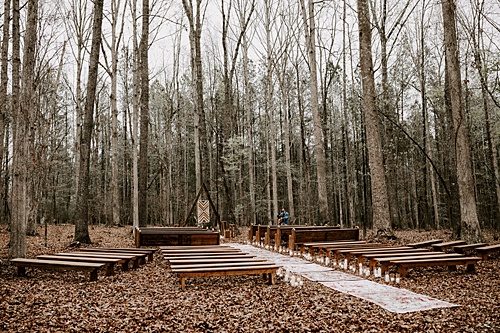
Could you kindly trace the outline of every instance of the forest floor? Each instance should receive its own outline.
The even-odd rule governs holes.
[[[106,276],[100,273],[98,281],[90,282],[87,274],[72,272],[29,271],[29,277],[17,277],[14,267],[8,265],[8,233],[5,226],[0,226],[0,332],[272,332],[500,332],[500,258],[479,262],[476,273],[470,274],[461,269],[451,273],[444,268],[412,270],[401,282],[400,287],[459,305],[459,307],[438,309],[402,314],[391,313],[374,304],[306,280],[303,287],[298,288],[279,280],[275,286],[266,285],[261,277],[226,277],[189,280],[185,290],[181,291],[177,280],[158,253],[153,261],[137,269]],[[51,225],[48,229],[47,247],[44,238],[44,228],[39,229],[40,236],[28,237],[28,257],[70,250],[74,227],[70,225]],[[109,247],[133,247],[133,240],[130,228],[90,226],[90,235],[94,246]],[[402,244],[436,238],[450,239],[449,231],[397,231],[397,243]],[[244,240],[244,233],[232,242]],[[487,241],[495,243],[487,234]]]

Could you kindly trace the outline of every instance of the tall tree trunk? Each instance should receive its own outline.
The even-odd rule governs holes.
[[[256,207],[255,184],[254,162],[253,135],[253,116],[251,101],[251,90],[249,74],[249,69],[248,46],[247,39],[245,34],[242,41],[243,63],[244,96],[243,98],[244,107],[246,118],[246,126],[248,149],[247,165],[248,167],[248,187],[250,199],[249,220],[250,224],[256,224]],[[244,17],[242,14],[241,18],[240,25],[244,26]]]
[[[317,176],[318,201],[320,217],[320,223],[324,224],[329,222],[328,210],[327,181],[326,155],[324,146],[323,127],[319,110],[318,101],[317,65],[316,58],[316,49],[315,36],[316,32],[315,25],[314,2],[309,0],[307,13],[304,0],[300,0],[300,4],[303,18],[305,36],[307,48],[310,73],[311,107],[313,118],[314,151],[316,160]]]
[[[385,176],[385,170],[383,162],[381,138],[379,128],[379,120],[376,111],[375,97],[376,97],[371,49],[371,28],[369,18],[367,0],[358,0],[359,40],[360,38],[360,59],[363,93],[363,103],[362,107],[365,115],[365,120],[367,144],[369,166],[370,170],[372,197],[373,221],[373,228],[375,231],[382,230],[391,230],[391,224],[387,188]]]
[[[140,227],[139,208],[139,183],[138,170],[139,150],[138,152],[139,104],[141,91],[140,82],[140,66],[139,47],[137,37],[138,33],[137,22],[138,18],[137,15],[137,0],[131,1],[133,33],[132,32],[133,48],[132,64],[133,68],[133,83],[132,112],[131,123],[132,131],[131,129],[132,170],[132,211],[133,227]]]
[[[119,37],[117,30],[118,20],[121,0],[112,0],[111,5],[111,13],[112,17],[111,24],[111,67],[110,71],[111,81],[110,104],[111,108],[111,145],[110,149],[111,177],[112,211],[112,225],[120,225],[121,204],[119,182],[119,160],[118,133],[118,118],[117,95],[118,67],[119,48],[121,32]]]
[[[0,77],[0,176],[0,201],[0,218],[3,220],[7,220],[6,212],[3,208],[7,207],[6,203],[7,199],[4,195],[4,177],[5,173],[3,169],[4,161],[5,148],[4,144],[5,140],[6,122],[9,110],[9,106],[7,92],[8,81],[9,45],[10,19],[11,17],[10,12],[11,0],[4,0],[3,20],[4,22],[2,32],[1,58]]]
[[[78,212],[75,227],[74,241],[87,244],[91,242],[88,229],[90,192],[90,149],[92,138],[92,134],[94,123],[93,117],[94,113],[94,104],[96,97],[96,91],[98,72],[100,50],[103,13],[103,0],[96,0],[94,6],[94,12],[92,40],[88,73],[88,78],[84,116],[84,120],[80,142],[80,149],[79,172],[78,176],[79,182],[76,199]]]
[[[476,7],[477,13],[477,22],[471,33],[471,41],[473,45],[474,59],[475,67],[477,70],[481,85],[481,94],[483,107],[485,126],[485,130],[487,149],[487,156],[490,172],[490,178],[495,185],[492,206],[492,220],[497,222],[493,226],[500,230],[500,174],[498,164],[496,144],[491,134],[491,120],[489,103],[490,99],[490,95],[488,91],[488,81],[487,68],[484,64],[483,57],[483,53],[480,46],[484,29],[482,25],[483,9],[484,1]]]
[[[32,118],[35,113],[36,104],[35,85],[35,71],[37,36],[38,4],[37,0],[28,0],[26,31],[24,41],[22,85],[19,107],[16,111],[15,122],[16,129],[13,144],[13,164],[12,210],[10,252],[11,257],[25,257],[26,253],[26,233],[27,221],[29,214],[30,198],[28,177],[33,169],[33,165],[31,161],[30,141],[33,140],[32,125]]]
[[[141,39],[139,48],[140,64],[140,83],[141,87],[140,102],[140,143],[138,166],[139,216],[139,226],[146,226],[148,222],[148,175],[149,171],[148,166],[149,121],[149,71],[148,60],[149,38],[149,0],[142,0],[142,28]]]
[[[195,158],[196,190],[200,190],[202,182],[209,182],[208,165],[208,147],[206,131],[203,92],[203,80],[202,57],[201,49],[202,15],[203,15],[201,5],[203,0],[196,0],[196,6],[193,8],[192,0],[182,0],[183,5],[189,24],[189,34],[191,61],[192,91],[194,110],[194,134]],[[206,184],[209,189],[210,184]]]
[[[449,77],[449,88],[451,108],[453,124],[453,132],[451,136],[455,139],[456,164],[460,207],[461,219],[461,236],[465,241],[473,243],[481,241],[482,237],[480,225],[478,220],[471,159],[468,130],[462,103],[462,91],[456,28],[456,4],[454,0],[442,0],[442,4],[446,65],[446,71]]]

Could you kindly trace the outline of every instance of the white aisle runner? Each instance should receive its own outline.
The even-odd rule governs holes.
[[[273,262],[294,274],[298,274],[312,281],[320,283],[327,287],[374,303],[391,312],[400,313],[404,313],[427,310],[436,308],[455,307],[458,305],[439,300],[425,295],[419,294],[400,288],[378,283],[326,267],[295,257],[291,257],[274,252],[248,245],[236,243],[229,243],[229,245],[256,256]]]

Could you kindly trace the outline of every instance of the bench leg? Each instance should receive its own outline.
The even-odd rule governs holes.
[[[26,276],[26,267],[20,266],[18,266],[17,269],[17,275],[20,276]]]
[[[98,277],[98,271],[96,268],[94,271],[93,269],[90,273],[90,281],[97,281]]]
[[[136,269],[139,267],[139,262],[138,258],[137,258],[133,260],[132,265],[133,268]]]
[[[471,273],[475,272],[475,264],[467,264],[466,269],[467,272]]]
[[[122,265],[122,270],[124,271],[128,271],[129,267],[129,262],[130,261],[126,260],[125,261]]]
[[[273,273],[269,273],[269,277],[268,284],[273,285],[275,285],[275,278],[276,280],[275,275],[277,274]]]
[[[106,267],[106,276],[110,276],[114,274],[114,264],[108,264]]]
[[[185,285],[186,279],[185,277],[180,277],[180,280],[181,290],[184,290],[185,289]]]

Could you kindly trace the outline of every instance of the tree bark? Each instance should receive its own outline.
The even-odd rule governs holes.
[[[96,95],[97,80],[101,42],[102,21],[103,17],[103,0],[96,0],[94,6],[94,11],[92,40],[88,73],[88,82],[87,84],[84,120],[80,142],[80,149],[79,172],[78,174],[79,182],[77,190],[77,200],[76,198],[78,212],[75,227],[75,231],[74,240],[83,243],[89,244],[91,241],[88,230],[89,214],[90,186],[90,149],[94,124],[93,118]]]
[[[7,199],[4,195],[4,179],[3,162],[5,147],[4,148],[6,123],[9,111],[9,107],[7,92],[8,81],[9,45],[10,19],[11,17],[10,12],[11,0],[4,0],[3,20],[4,22],[2,32],[1,58],[0,77],[0,174],[2,175],[0,178],[0,218],[7,221],[7,212],[3,209],[8,206],[6,204]]]
[[[324,224],[330,221],[328,213],[327,176],[326,157],[324,145],[323,127],[319,110],[318,99],[317,69],[315,36],[316,32],[315,25],[314,2],[309,0],[307,13],[304,0],[300,0],[300,4],[302,13],[309,65],[310,75],[311,105],[311,109],[313,117],[313,121],[314,149],[316,161],[318,199],[319,211],[319,223]]]
[[[362,107],[365,115],[365,120],[367,144],[369,166],[371,179],[373,226],[374,231],[383,230],[391,230],[391,222],[389,208],[389,204],[385,174],[385,170],[383,162],[381,138],[379,128],[379,120],[376,111],[376,106],[375,99],[376,97],[373,66],[371,50],[371,28],[369,18],[367,0],[358,0],[359,40],[360,38],[360,60],[362,81],[363,95]]]
[[[457,41],[456,22],[456,4],[454,0],[442,0],[445,52],[446,60],[446,68],[449,78],[449,88],[451,108],[453,124],[453,133],[451,133],[455,141],[456,163],[461,219],[461,237],[466,241],[471,243],[480,242],[482,238],[481,229],[478,220],[472,168],[468,130],[463,108],[461,80]]]
[[[140,103],[140,127],[138,171],[138,184],[139,198],[138,202],[139,214],[139,226],[147,226],[149,217],[148,214],[148,179],[149,169],[148,156],[149,134],[149,71],[148,60],[149,38],[149,0],[142,0],[142,28],[141,39],[139,48],[140,66],[140,82],[141,86]]]
[[[30,154],[33,153],[30,149],[30,141],[33,140],[32,117],[36,110],[35,77],[35,70],[37,38],[38,0],[29,0],[28,4],[26,29],[24,43],[23,61],[22,84],[19,107],[16,111],[15,124],[16,129],[13,141],[13,153],[12,172],[13,176],[12,195],[12,206],[11,235],[9,252],[12,257],[26,257],[26,231],[30,198],[28,177],[33,167]],[[14,7],[14,12],[19,10]]]

